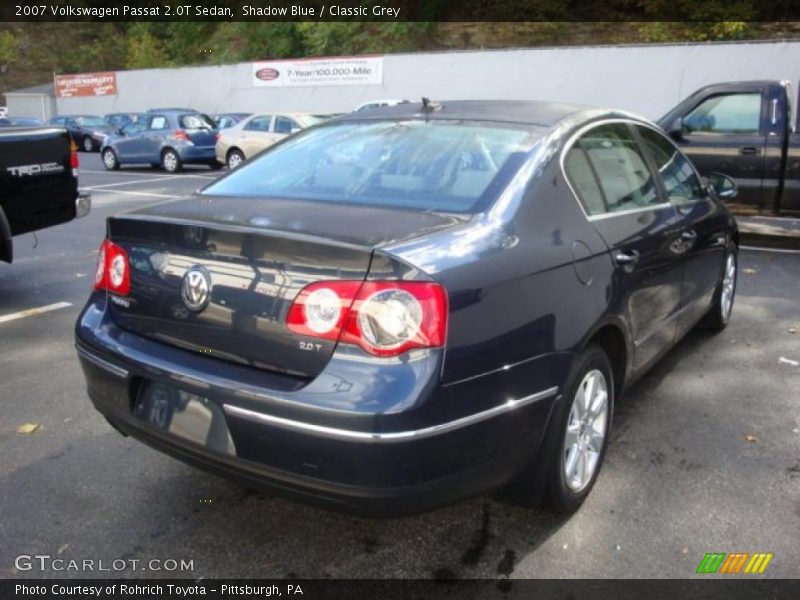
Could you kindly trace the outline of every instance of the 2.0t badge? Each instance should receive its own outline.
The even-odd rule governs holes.
[[[184,303],[188,309],[197,312],[203,310],[209,301],[211,289],[211,283],[210,278],[206,269],[200,266],[193,266],[185,274],[182,281],[181,294]]]

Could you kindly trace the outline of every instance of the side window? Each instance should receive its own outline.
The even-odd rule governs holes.
[[[628,126],[622,122],[597,127],[584,134],[573,146],[573,150],[579,149],[583,151],[599,185],[604,203],[604,211],[610,213],[658,205],[660,200],[653,177]],[[584,199],[589,214],[598,214],[599,205],[596,197]],[[582,186],[587,189],[586,174],[584,170]],[[577,180],[570,176],[573,186],[578,187]],[[580,158],[573,158],[577,165]]]
[[[689,132],[724,133],[758,133],[760,127],[762,98],[760,93],[746,93],[715,96],[707,99],[685,116],[682,122]]]
[[[588,214],[593,215],[601,214],[606,211],[604,197],[585,152],[577,143],[570,150],[566,158],[565,167],[568,178],[574,187]]]
[[[645,146],[653,159],[665,188],[669,200],[675,204],[679,204],[696,201],[704,197],[701,184],[697,175],[689,162],[666,137],[647,127],[637,125],[637,129],[643,138]]]
[[[150,130],[162,130],[168,128],[168,122],[166,117],[158,115],[159,116],[152,116],[149,127]]]
[[[277,116],[275,122],[274,132],[281,134],[291,134],[292,129],[299,128],[298,124],[293,120],[289,118],[281,116]]]
[[[255,117],[249,122],[245,128],[246,130],[264,132],[268,132],[269,130],[272,117],[267,115]]]

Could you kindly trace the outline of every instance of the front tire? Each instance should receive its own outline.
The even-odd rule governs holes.
[[[161,166],[163,170],[169,173],[175,173],[181,170],[182,166],[180,156],[172,149],[166,149],[162,154]]]
[[[120,165],[119,161],[114,150],[110,148],[106,148],[102,153],[102,159],[105,169],[111,171],[119,169]]]
[[[714,332],[719,332],[726,328],[730,319],[735,296],[738,270],[738,259],[735,245],[726,252],[721,279],[714,294],[711,307],[706,315],[700,321],[699,326]]]

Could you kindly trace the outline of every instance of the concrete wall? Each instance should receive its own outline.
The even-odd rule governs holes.
[[[19,94],[6,92],[6,99],[8,111],[8,115],[14,117],[25,117],[36,118],[45,121],[56,114],[56,103],[54,97],[47,94]]]
[[[656,119],[698,87],[715,82],[754,79],[789,79],[796,84],[800,78],[800,42],[550,48],[387,55],[384,60],[383,85],[267,88],[253,86],[251,63],[221,66],[128,71],[118,72],[118,96],[57,99],[59,113],[104,113],[118,111],[140,111],[155,106],[191,106],[208,113],[231,111],[264,112],[272,111],[345,112],[368,100],[384,98],[405,98],[416,100],[424,95],[436,99],[523,99],[552,100],[625,109]]]

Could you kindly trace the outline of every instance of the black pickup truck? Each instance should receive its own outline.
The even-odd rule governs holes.
[[[88,214],[91,204],[90,197],[78,191],[78,161],[77,148],[72,142],[66,129],[54,127],[6,127],[0,127],[0,261],[11,263],[13,259],[13,236],[63,223]]]
[[[713,172],[722,172],[734,178],[739,187],[739,192],[732,207],[740,213],[755,213],[773,215],[800,215],[800,136],[796,131],[797,120],[796,97],[789,82],[765,81],[749,81],[709,85],[696,91],[659,120],[658,124],[673,137],[703,175]]]

